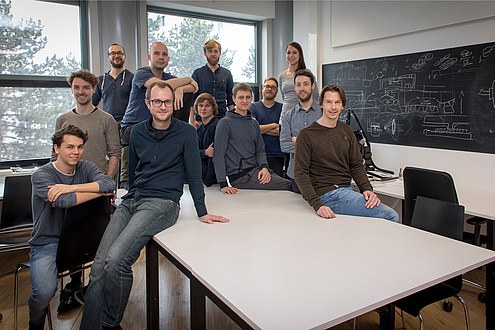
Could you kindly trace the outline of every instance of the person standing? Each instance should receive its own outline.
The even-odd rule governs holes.
[[[278,92],[278,81],[273,77],[269,77],[264,80],[264,85],[262,89],[263,99],[257,102],[251,104],[250,110],[252,117],[256,119],[260,126],[260,131],[265,144],[265,151],[269,167],[273,172],[282,177],[284,176],[284,154],[281,150],[279,137],[280,133],[280,127],[279,122],[282,109],[282,104],[274,100]]]
[[[98,77],[99,80],[92,98],[93,105],[98,106],[101,100],[103,100],[102,110],[112,115],[116,122],[120,125],[127,107],[132,86],[132,82],[134,74],[125,68],[126,55],[124,47],[118,44],[111,44],[108,49],[107,58],[112,68],[106,73]],[[128,156],[128,147],[123,147],[121,155],[120,181],[127,181],[127,172],[128,166],[127,162]]]
[[[178,218],[180,209],[179,202],[183,192],[183,185],[187,182],[191,193],[199,220],[206,223],[221,222],[229,222],[225,217],[208,214],[204,200],[204,191],[201,179],[201,163],[198,150],[197,134],[192,126],[173,117],[174,91],[166,81],[155,81],[148,88],[146,94],[146,102],[152,117],[135,125],[131,132],[129,148],[129,176],[130,190],[116,210],[103,236],[90,272],[89,286],[86,294],[81,326],[83,330],[91,330],[103,328],[118,329],[128,301],[133,281],[132,266],[137,259],[142,249],[153,236],[175,224]]]
[[[309,71],[306,67],[304,59],[302,47],[299,43],[292,41],[286,46],[286,59],[290,67],[278,76],[279,87],[283,101],[283,106],[281,116],[281,118],[298,103],[298,98],[295,90],[294,81],[295,73],[300,70],[305,69]],[[312,93],[314,102],[318,103],[318,88],[316,80],[314,86]]]
[[[313,94],[315,84],[313,74],[308,70],[300,70],[296,72],[294,79],[295,83],[295,88],[299,102],[290,110],[286,114],[282,119],[280,138],[281,151],[290,155],[288,166],[287,175],[291,180],[292,186],[292,190],[297,193],[301,193],[300,192],[294,179],[294,153],[296,140],[301,129],[307,126],[321,117],[321,109],[318,102],[314,101]]]
[[[334,218],[336,214],[341,214],[370,217],[383,218],[391,221],[398,222],[399,216],[394,210],[383,204],[374,192],[367,175],[356,137],[351,127],[337,120],[346,103],[345,93],[339,85],[325,85],[319,98],[319,102],[323,110],[322,117],[301,130],[297,138],[295,152],[295,179],[303,197],[314,209],[317,214],[324,218]],[[352,179],[359,188],[360,194],[351,184]]]
[[[214,97],[218,107],[218,112],[217,116],[221,118],[225,116],[226,111],[234,108],[234,103],[232,99],[233,78],[231,72],[227,69],[220,66],[219,62],[221,55],[221,44],[214,40],[209,40],[205,42],[203,49],[207,62],[205,66],[198,68],[193,72],[192,77],[198,84],[199,90],[193,94],[192,105],[198,96],[204,93],[208,93]],[[194,116],[194,109],[191,107],[190,123],[196,127],[201,123],[198,122],[199,118]]]

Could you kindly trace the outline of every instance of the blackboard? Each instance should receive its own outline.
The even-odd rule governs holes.
[[[370,142],[470,151],[488,153],[495,153],[495,42],[481,44],[401,55],[328,64],[323,65],[323,84],[338,84],[345,90],[347,100],[346,109],[352,108],[359,119]],[[343,109],[341,119],[348,113]],[[355,122],[351,120],[352,127],[356,128]]]

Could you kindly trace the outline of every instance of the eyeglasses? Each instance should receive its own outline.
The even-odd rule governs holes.
[[[161,107],[162,104],[165,104],[166,107],[172,107],[173,105],[173,101],[171,100],[162,100],[164,101],[157,99],[152,99],[154,100],[150,100],[151,104],[156,107]]]
[[[264,88],[267,89],[274,90],[275,89],[279,89],[275,86],[271,85],[265,85]]]
[[[108,55],[111,56],[117,56],[115,55],[124,56],[125,54],[125,53],[121,51],[116,52],[112,51],[113,52],[109,52]]]

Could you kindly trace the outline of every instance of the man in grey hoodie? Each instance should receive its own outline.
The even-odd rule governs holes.
[[[287,190],[291,190],[291,182],[280,177],[269,170],[264,148],[264,144],[258,123],[251,116],[249,110],[253,96],[251,87],[243,82],[233,86],[233,99],[236,105],[235,111],[228,111],[223,119],[218,123],[215,135],[215,147],[213,160],[216,174],[222,193],[232,195],[237,194],[238,189]]]

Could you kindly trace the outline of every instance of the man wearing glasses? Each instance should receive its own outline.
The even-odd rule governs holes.
[[[183,185],[187,181],[199,220],[206,223],[221,222],[229,222],[225,217],[208,214],[204,200],[201,163],[196,132],[192,126],[173,117],[174,92],[167,82],[159,81],[151,84],[146,93],[146,104],[151,114],[151,118],[135,125],[131,132],[129,144],[129,178],[130,190],[116,210],[104,234],[90,272],[90,278],[81,325],[81,329],[118,329],[129,298],[133,280],[132,265],[137,259],[142,249],[153,236],[175,224],[179,215],[179,201],[183,191]]]
[[[132,82],[134,74],[125,68],[126,55],[124,47],[118,44],[111,44],[108,49],[107,58],[112,68],[106,73],[98,77],[99,80],[92,98],[92,103],[97,107],[102,99],[103,101],[102,110],[112,115],[117,123],[120,125],[127,107],[132,86]],[[126,182],[128,174],[127,171],[127,158],[128,147],[124,147],[122,150],[120,180]]]
[[[279,137],[280,133],[280,127],[279,122],[282,109],[282,104],[276,101],[275,98],[278,92],[278,81],[273,77],[269,77],[264,80],[264,85],[262,89],[263,99],[252,104],[250,108],[252,117],[256,119],[260,126],[260,131],[265,144],[265,151],[269,167],[271,169],[280,176],[283,177],[284,154],[281,150]]]

